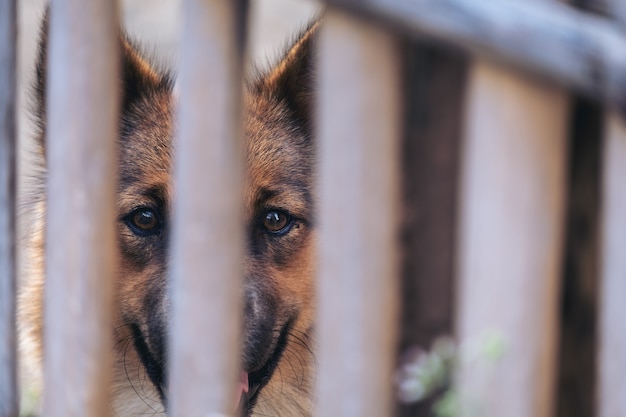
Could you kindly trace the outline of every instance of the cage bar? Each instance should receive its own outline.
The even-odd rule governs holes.
[[[626,122],[622,116],[613,111],[607,111],[605,117],[605,127],[604,150],[602,162],[602,189],[600,246],[601,250],[600,273],[600,288],[598,338],[598,368],[596,394],[598,409],[598,417],[626,417],[626,399],[623,394],[626,389],[626,327],[624,319],[626,315],[626,304],[623,296],[626,292],[626,220],[626,189],[623,184],[626,177]],[[626,3],[616,0],[607,0],[608,9],[622,31],[626,25]],[[626,40],[622,45],[622,50],[626,45]]]
[[[462,166],[459,253],[459,283],[457,319],[461,351],[458,379],[462,415],[479,415],[486,417],[551,416],[553,411],[558,300],[566,175],[566,149],[567,95],[560,89],[480,61],[472,67],[468,89],[465,144]]]
[[[46,149],[48,168],[46,251],[46,280],[44,342],[44,376],[45,386],[43,415],[50,417],[107,416],[110,412],[108,397],[111,366],[111,304],[115,258],[116,201],[115,197],[119,99],[119,34],[117,5],[111,1],[53,0],[50,5],[49,38],[46,108],[47,116]]]
[[[605,4],[608,10],[608,14],[618,21],[623,30],[626,25],[626,4],[619,0],[602,0],[601,4]]]
[[[239,107],[242,88],[242,43],[244,2],[228,0],[186,0],[183,5],[184,22],[181,49],[182,59],[180,81],[179,127],[175,150],[175,183],[176,195],[173,211],[173,245],[172,284],[173,304],[171,336],[171,415],[177,417],[232,415],[235,411],[235,382],[239,373],[242,305],[243,203],[243,164]]]
[[[623,106],[623,96],[626,89],[626,51],[622,46],[626,40],[624,32],[611,20],[580,11],[557,1],[506,1],[438,0],[404,1],[385,0],[327,0],[332,4],[336,4],[386,22],[410,35],[420,38],[425,36],[457,46],[480,57],[508,63],[514,66],[548,78],[557,83],[583,92],[614,106]],[[615,11],[622,14],[626,8],[620,1],[615,1]]]
[[[372,24],[331,9],[325,15],[319,42],[319,98],[317,109],[319,124],[320,192],[318,216],[320,234],[319,301],[319,397],[316,412],[317,416],[378,417],[391,415],[392,370],[396,346],[398,271],[397,239],[399,188],[399,144],[401,113],[400,74],[400,55],[396,38]]]
[[[16,291],[16,147],[16,42],[16,0],[0,0],[0,165],[0,417],[18,417],[18,397],[16,375],[15,295]]]
[[[603,170],[601,246],[601,274],[599,339],[598,380],[597,404],[599,417],[626,417],[626,398],[624,394],[626,387],[626,310],[624,299],[626,292],[626,210],[626,189],[623,182],[626,177],[626,124],[620,115],[608,113],[606,117],[606,131],[603,160]]]

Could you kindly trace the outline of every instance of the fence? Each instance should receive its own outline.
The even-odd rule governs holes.
[[[392,375],[399,336],[402,348],[417,341],[425,346],[439,333],[455,330],[458,340],[471,340],[488,329],[496,329],[507,347],[496,366],[461,358],[456,375],[464,415],[505,416],[595,415],[609,417],[626,416],[626,302],[626,189],[626,131],[623,115],[626,86],[625,8],[616,0],[599,3],[606,17],[595,16],[552,2],[330,0],[319,41],[317,117],[319,163],[318,416],[384,416],[393,410]],[[107,391],[102,389],[110,372],[110,307],[115,224],[115,143],[117,132],[117,16],[108,1],[53,0],[51,6],[48,111],[49,177],[47,246],[45,416],[107,415]],[[175,285],[171,377],[172,416],[228,415],[237,368],[240,270],[243,237],[240,210],[243,159],[237,146],[245,2],[187,0],[184,5],[176,211],[172,268]],[[17,417],[15,331],[15,0],[0,0],[0,403],[0,417]],[[210,317],[203,332],[182,317]],[[402,265],[396,231],[402,226],[405,259]],[[425,413],[421,409],[399,407],[398,414]],[[574,97],[579,91],[605,105]],[[404,289],[402,310],[397,309],[399,287]],[[105,67],[94,65],[103,54],[109,58]],[[201,119],[191,111],[195,107],[207,109]],[[225,196],[217,206],[207,195]],[[209,267],[213,278],[200,273]]]

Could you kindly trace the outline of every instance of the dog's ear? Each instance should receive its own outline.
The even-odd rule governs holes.
[[[122,96],[122,112],[128,109],[132,103],[157,91],[164,90],[171,90],[173,83],[169,75],[158,70],[142,53],[141,49],[132,43],[127,36],[121,36],[121,74]]]
[[[314,101],[314,81],[315,47],[318,29],[320,24],[319,20],[315,20],[304,30],[288,48],[278,63],[264,76],[260,80],[257,87],[262,93],[269,94],[286,104],[296,121],[302,125],[308,134],[310,133],[312,112]]]
[[[121,112],[123,113],[136,101],[156,91],[172,88],[171,78],[157,70],[142,54],[140,49],[134,45],[125,35],[120,34],[120,50],[121,58],[120,63]],[[34,115],[40,131],[40,149],[45,156],[46,104],[47,72],[49,13],[47,10],[43,19],[39,37],[38,52],[38,58],[36,66],[36,79],[34,85]]]

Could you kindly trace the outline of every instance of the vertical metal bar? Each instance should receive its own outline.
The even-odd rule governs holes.
[[[16,114],[15,110],[16,92],[16,7],[16,0],[0,0],[0,417],[18,417],[18,396],[16,378],[15,295],[16,287],[16,221],[15,217],[16,187]]]
[[[485,417],[547,417],[553,414],[558,301],[566,176],[567,95],[562,90],[485,62],[476,62],[471,70],[467,105],[466,132],[461,183],[459,282],[457,321],[459,336],[463,347],[458,378],[463,416],[479,415]],[[499,360],[493,357],[494,345],[504,350]]]
[[[626,176],[626,124],[619,114],[609,113],[606,117],[606,133],[603,161],[603,185],[601,243],[601,274],[599,340],[599,355],[598,364],[599,368],[597,400],[599,417],[622,417],[626,416],[626,355],[626,304],[624,300],[626,292],[626,190],[623,183]]]
[[[400,59],[399,48],[393,36],[372,25],[331,9],[325,16],[319,43],[319,100],[317,106],[319,124],[320,194],[318,217],[320,231],[319,310],[319,393],[317,416],[378,417],[390,415],[392,408],[391,390],[398,317],[397,295],[398,285],[397,247],[399,186],[399,143],[401,120]]]
[[[242,87],[242,30],[244,2],[228,0],[187,0],[184,4],[184,28],[181,48],[182,62],[180,83],[181,95],[175,173],[176,200],[173,210],[173,323],[171,331],[171,415],[177,417],[232,415],[235,411],[235,381],[239,374],[242,304],[241,300],[243,239],[243,164],[239,110]]]
[[[47,91],[46,99],[47,105],[48,207],[46,237],[46,287],[44,341],[44,415],[48,417],[66,417],[107,416],[111,410],[108,401],[111,366],[111,303],[116,261],[115,253],[116,203],[115,197],[119,99],[119,36],[117,3],[113,1],[53,0],[50,7]]]
[[[609,111],[605,116],[605,131],[604,152],[602,164],[601,243],[600,268],[601,272],[600,307],[599,316],[598,381],[596,394],[599,417],[626,417],[626,398],[623,393],[626,388],[626,321],[626,304],[623,299],[626,292],[626,213],[626,190],[623,185],[626,174],[626,123],[622,115]],[[618,0],[607,0],[610,11],[622,28],[626,27],[626,4]]]

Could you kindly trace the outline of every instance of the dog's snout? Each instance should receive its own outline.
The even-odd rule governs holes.
[[[267,355],[271,350],[274,343],[276,322],[276,304],[271,295],[268,291],[249,283],[246,287],[245,292],[244,337],[244,354],[246,366],[249,370],[253,370],[262,365],[267,359]]]
[[[245,311],[244,318],[246,327],[254,327],[260,329],[271,329],[275,320],[276,306],[276,302],[268,291],[253,285],[247,285],[245,291]]]
[[[261,308],[258,291],[255,289],[247,289],[245,296],[245,320],[251,322],[258,321],[262,313]]]

